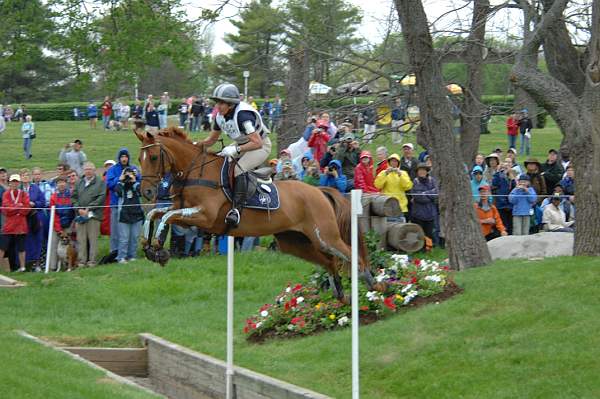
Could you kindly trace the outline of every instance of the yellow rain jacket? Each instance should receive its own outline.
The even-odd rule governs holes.
[[[408,201],[405,192],[409,190],[414,186],[407,172],[402,170],[398,172],[394,171],[388,174],[388,170],[382,170],[377,176],[374,183],[375,187],[379,189],[382,194],[388,195],[398,199],[402,212],[408,212]],[[388,159],[388,166],[390,159],[396,159],[400,165],[400,157],[396,154],[392,154]]]

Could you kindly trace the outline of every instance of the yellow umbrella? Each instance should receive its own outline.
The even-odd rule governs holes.
[[[454,95],[463,94],[463,91],[461,86],[457,84],[453,83],[446,86],[449,91]]]

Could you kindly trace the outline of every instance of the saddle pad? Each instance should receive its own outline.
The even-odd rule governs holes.
[[[245,208],[248,208],[260,210],[277,210],[280,206],[280,200],[278,190],[275,184],[265,184],[257,182],[256,185],[257,186],[256,191],[246,202]],[[226,159],[221,170],[221,184],[225,195],[231,203],[233,195],[229,179],[229,175],[230,163],[229,159]]]

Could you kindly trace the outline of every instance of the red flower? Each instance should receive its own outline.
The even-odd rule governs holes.
[[[384,305],[390,309],[394,311],[396,310],[396,305],[394,302],[394,296],[390,296],[384,299]]]
[[[292,298],[290,302],[291,302],[291,306],[294,307],[298,306],[297,305],[297,298],[293,297],[295,298]]]
[[[360,310],[365,311],[369,310],[369,307],[365,305],[364,305],[360,307]]]
[[[284,304],[284,308],[286,312],[290,310],[291,309],[291,305],[289,301]]]
[[[441,269],[445,271],[448,271],[449,269],[449,267],[447,266],[443,266]]]
[[[420,266],[421,262],[421,260],[417,258],[416,257],[413,261],[414,264],[418,267]]]
[[[413,277],[410,281],[411,284],[417,284],[417,278],[415,277]]]
[[[293,293],[294,291],[294,293],[299,291],[303,288],[301,284],[297,284],[292,290]]]
[[[303,316],[298,316],[300,317],[296,317],[291,320],[291,324],[296,325],[297,325],[301,328],[305,326],[305,321]]]
[[[262,306],[259,310],[259,312],[261,312],[270,308],[271,306],[270,304],[266,304]]]
[[[249,327],[247,326],[245,326],[243,330],[243,332],[247,334],[249,331]]]

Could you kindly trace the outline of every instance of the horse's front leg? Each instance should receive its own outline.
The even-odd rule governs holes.
[[[153,233],[153,229],[154,221],[164,216],[164,214],[171,210],[171,207],[164,207],[160,208],[155,208],[149,211],[146,216],[143,227],[143,231],[142,244],[147,246],[149,240]]]
[[[198,207],[194,207],[192,208],[185,208],[173,210],[170,210],[164,213],[158,226],[154,237],[152,245],[149,250],[154,256],[153,260],[159,263],[163,266],[168,262],[170,255],[168,251],[163,248],[164,238],[162,235],[166,231],[167,225],[172,224],[195,225],[200,221],[196,221],[195,219],[202,215],[202,208]]]

